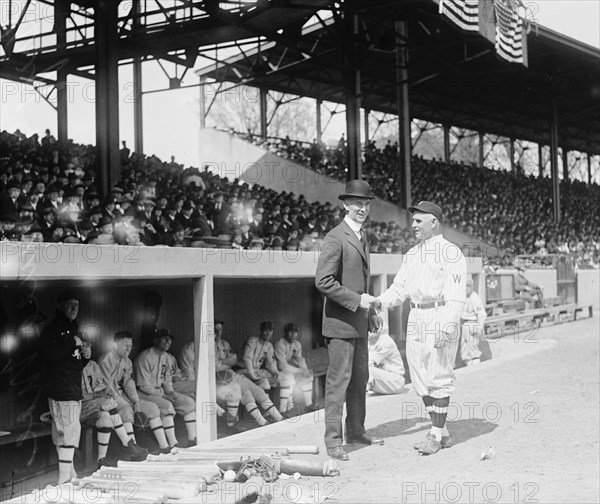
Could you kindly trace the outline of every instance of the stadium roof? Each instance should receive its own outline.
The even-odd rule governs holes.
[[[559,147],[600,155],[600,50],[531,23],[527,39],[529,67],[503,61],[496,54],[493,44],[481,35],[464,32],[438,13],[436,3],[429,1],[387,2],[358,0],[361,26],[359,48],[362,87],[361,106],[366,109],[396,114],[396,35],[394,22],[401,16],[408,21],[407,40],[409,51],[408,71],[410,112],[411,117],[507,137],[527,140],[546,145],[550,144],[550,126],[555,102],[558,121]],[[340,103],[345,103],[341,34],[335,19],[331,18],[302,29],[302,36],[294,40],[294,47],[280,42],[272,42],[197,71],[198,75],[217,80],[250,85]]]

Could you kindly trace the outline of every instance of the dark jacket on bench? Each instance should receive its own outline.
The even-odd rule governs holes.
[[[44,363],[44,384],[48,397],[58,401],[77,401],[82,399],[81,377],[83,369],[89,360],[84,358],[76,345],[74,337],[78,334],[78,321],[70,321],[61,311],[56,311],[54,319],[43,330],[41,335]]]

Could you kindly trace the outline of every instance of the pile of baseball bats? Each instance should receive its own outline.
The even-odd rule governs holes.
[[[170,454],[148,455],[145,461],[139,462],[119,461],[116,468],[104,466],[87,477],[77,478],[67,484],[45,489],[53,493],[52,502],[58,504],[88,504],[92,500],[98,504],[123,504],[133,502],[140,504],[150,504],[210,502],[208,495],[215,492],[215,485],[220,482],[225,471],[238,471],[246,462],[259,459],[268,460],[276,474],[286,473],[290,474],[297,473],[307,476],[333,476],[339,474],[334,460],[315,462],[291,458],[295,454],[320,454],[317,446],[307,445],[303,446],[243,446],[232,448],[216,448],[194,447],[186,449],[173,448]],[[14,500],[22,504],[45,502],[51,498],[38,492]]]

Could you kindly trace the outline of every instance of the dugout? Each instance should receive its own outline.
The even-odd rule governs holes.
[[[77,290],[80,297],[79,325],[94,341],[93,356],[97,357],[107,349],[106,344],[117,330],[127,329],[134,334],[133,359],[145,345],[142,333],[148,321],[149,308],[158,309],[157,326],[168,328],[175,336],[171,350],[176,357],[184,344],[195,339],[197,351],[197,396],[198,442],[216,439],[216,419],[207,406],[214,402],[214,369],[213,322],[216,317],[226,322],[224,336],[239,355],[246,338],[257,332],[261,321],[270,320],[275,324],[274,339],[281,337],[285,322],[295,322],[301,330],[301,340],[307,363],[322,377],[327,365],[327,352],[319,343],[322,300],[313,283],[319,252],[299,252],[189,248],[101,246],[69,244],[0,242],[1,291],[0,296],[1,347],[0,400],[1,419],[0,430],[11,433],[0,437],[3,453],[15,460],[10,472],[2,468],[2,481],[15,480],[45,469],[56,460],[48,426],[39,423],[39,415],[47,410],[40,385],[39,335],[44,324],[53,318],[57,293],[66,288]],[[401,263],[401,256],[372,254],[371,259],[372,293],[378,294],[391,282]],[[402,308],[396,308],[389,313],[390,332],[395,335],[401,349],[403,345]],[[477,275],[481,269],[481,258],[468,258],[468,272]]]

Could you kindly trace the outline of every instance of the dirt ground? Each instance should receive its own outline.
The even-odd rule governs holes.
[[[411,445],[423,438],[430,425],[412,388],[399,396],[373,396],[368,398],[367,433],[385,438],[385,446],[349,447],[350,461],[337,463],[342,474],[332,478],[308,478],[280,480],[269,485],[276,503],[309,503],[328,502],[351,503],[433,503],[440,502],[483,503],[565,503],[600,502],[599,479],[600,400],[599,321],[596,314],[595,318],[544,328],[536,332],[516,334],[491,343],[493,360],[457,371],[457,385],[449,413],[449,428],[455,440],[455,446],[428,457],[419,456]],[[323,455],[301,457],[307,460],[325,460],[322,411],[278,424],[216,441],[214,446],[232,446],[236,444],[317,444]],[[226,491],[233,499],[236,484],[230,484],[217,502],[235,502],[226,498]],[[481,461],[482,453],[490,454],[490,448],[495,454]]]
[[[477,366],[458,370],[456,388],[449,411],[449,427],[456,445],[429,457],[420,457],[411,445],[423,438],[430,426],[420,401],[410,387],[400,396],[368,396],[367,433],[385,438],[385,446],[349,446],[349,462],[338,462],[340,476],[279,479],[264,486],[262,492],[272,494],[274,503],[405,503],[569,503],[600,502],[600,431],[600,399],[599,320],[596,312],[595,317],[506,337],[491,343],[493,359]],[[212,447],[274,445],[318,445],[322,454],[293,456],[305,460],[325,462],[327,458],[323,441],[323,410],[211,442]],[[234,503],[256,487],[235,483],[224,484],[188,503]]]

